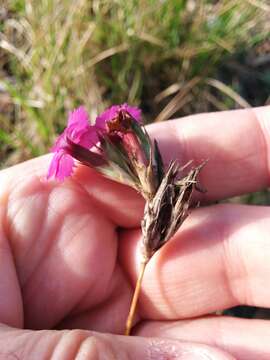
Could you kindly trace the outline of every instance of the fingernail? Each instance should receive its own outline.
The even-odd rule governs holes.
[[[149,351],[148,360],[172,360],[176,359],[183,360],[234,360],[231,356],[226,354],[222,351],[209,347],[205,345],[184,343],[178,342],[180,341],[162,340],[158,339],[158,340],[153,339],[149,347]]]

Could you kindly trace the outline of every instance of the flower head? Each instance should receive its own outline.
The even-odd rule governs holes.
[[[152,145],[149,137],[142,125],[141,112],[140,108],[132,107],[125,103],[121,105],[115,105],[104,111],[101,115],[97,117],[95,127],[96,127],[100,142],[99,146],[105,157],[112,166],[117,166],[120,170],[121,174],[126,174],[130,177],[134,187],[143,193],[147,197],[151,195],[155,190],[157,186],[157,182],[154,177],[154,170],[153,166],[155,159],[152,159],[153,153],[151,150]]]
[[[69,114],[68,123],[67,127],[57,140],[52,150],[54,154],[48,173],[47,178],[54,177],[61,181],[72,174],[75,164],[74,159],[78,160],[82,163],[93,168],[97,168],[101,172],[118,181],[128,183],[138,189],[149,164],[150,146],[149,140],[144,130],[141,129],[141,109],[125,104],[112,106],[97,117],[95,126],[89,124],[88,114],[83,107],[79,107]],[[95,145],[95,149],[90,149]]]
[[[97,141],[97,136],[95,128],[89,124],[89,120],[88,115],[85,109],[82,106],[69,113],[68,124],[66,128],[63,133],[59,136],[54,145],[52,149],[54,155],[49,168],[47,178],[54,177],[60,181],[63,181],[64,179],[72,174],[74,166],[73,152],[72,151],[73,146],[78,145],[83,148],[88,149],[95,145]]]
[[[98,130],[105,131],[109,128],[107,125],[117,118],[122,111],[128,115],[129,115],[139,123],[141,122],[141,111],[140,109],[136,107],[132,107],[125,103],[121,105],[114,105],[109,108],[102,113],[102,114],[97,117],[95,126],[96,126]]]
[[[101,139],[107,136],[110,141],[115,144],[119,142],[122,144],[128,156],[130,161],[136,160],[140,162],[144,165],[146,165],[146,160],[145,155],[139,140],[136,131],[141,124],[141,111],[139,108],[130,106],[125,103],[121,105],[114,105],[104,111],[102,114],[97,117],[95,126],[99,134]]]

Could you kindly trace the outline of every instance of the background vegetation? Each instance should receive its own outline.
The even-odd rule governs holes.
[[[270,80],[268,43],[270,31],[269,23],[270,7],[269,2],[258,0],[230,0],[224,1],[192,0],[11,0],[3,0],[0,8],[0,159],[2,166],[14,163],[46,152],[65,124],[67,111],[80,104],[86,104],[93,118],[101,110],[112,103],[128,102],[139,105],[143,108],[147,121],[161,121],[172,117],[198,112],[261,105],[269,101]]]

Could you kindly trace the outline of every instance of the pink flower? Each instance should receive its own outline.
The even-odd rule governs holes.
[[[117,143],[121,144],[125,150],[125,155],[129,156],[129,161],[133,162],[135,161],[139,164],[143,166],[147,166],[147,160],[135,129],[140,127],[142,121],[141,116],[141,110],[138,108],[129,106],[129,105],[125,103],[121,105],[114,105],[108,109],[104,111],[101,115],[97,117],[95,125],[101,139],[106,134],[110,141],[116,145]]]
[[[73,171],[74,167],[74,160],[72,154],[72,149],[74,144],[76,144],[83,148],[88,149],[95,145],[98,141],[96,132],[95,127],[90,125],[88,115],[85,109],[82,106],[69,113],[68,124],[66,128],[62,134],[57,139],[55,144],[52,149],[54,155],[52,160],[48,171],[47,178],[55,177],[57,180],[62,181],[67,177],[71,175]]]
[[[106,123],[107,123],[113,120],[119,115],[120,111],[124,111],[130,115],[138,122],[140,123],[141,121],[141,111],[140,109],[136,107],[132,107],[125,103],[121,105],[114,105],[109,108],[96,118],[96,122],[95,126],[99,129],[102,130],[106,130]]]

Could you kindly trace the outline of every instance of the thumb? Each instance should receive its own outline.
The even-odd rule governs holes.
[[[48,360],[68,360],[125,359],[135,360],[146,359],[164,360],[167,359],[196,360],[197,359],[233,360],[232,356],[214,348],[200,344],[185,343],[175,340],[156,338],[130,337],[117,335],[103,334],[82,330],[65,330],[61,331],[53,330],[43,330],[39,331],[23,330],[16,329],[1,325],[0,328],[0,360]]]

